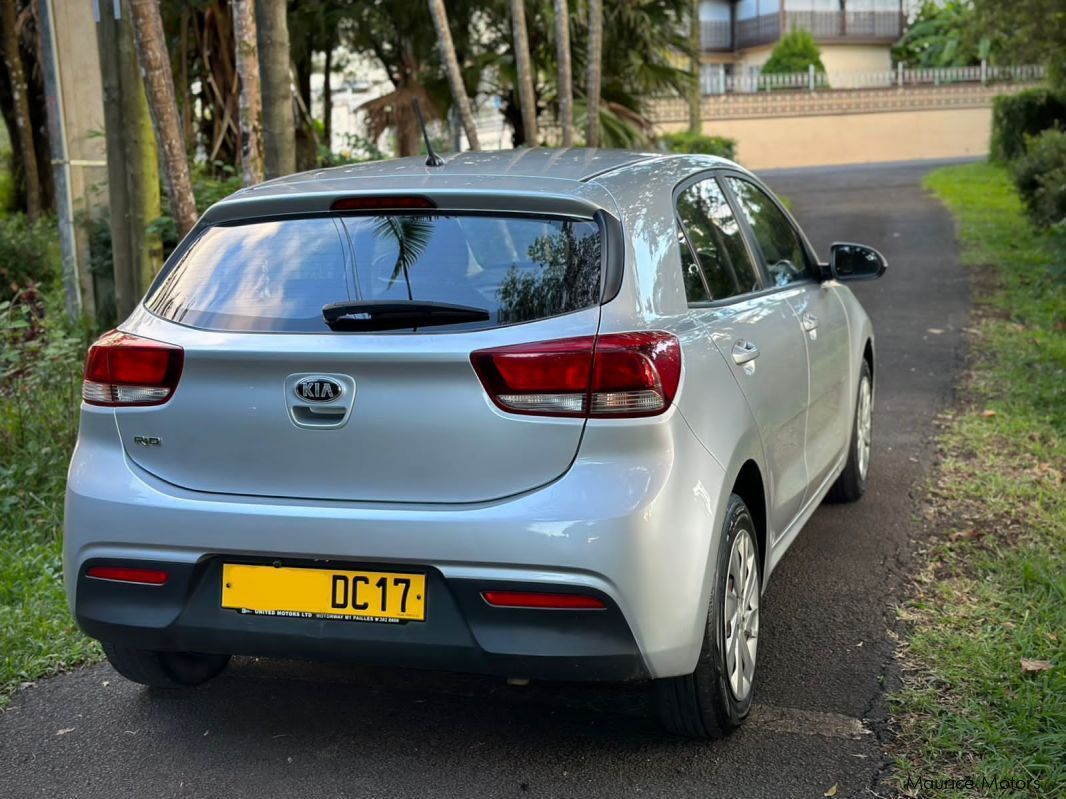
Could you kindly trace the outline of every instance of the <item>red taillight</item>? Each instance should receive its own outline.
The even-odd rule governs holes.
[[[157,405],[167,401],[175,390],[182,371],[184,354],[181,347],[154,341],[118,331],[111,331],[103,336],[90,347],[86,360],[82,396],[86,403],[103,406],[140,406]]]
[[[168,573],[164,571],[123,567],[94,566],[87,569],[87,576],[94,578],[122,582],[152,585],[164,585],[168,579]]]
[[[681,350],[677,338],[668,333],[652,331],[581,337],[475,351],[471,356],[473,366],[489,395],[500,408],[509,412],[549,416],[620,418],[656,415],[666,410],[676,394],[681,372]]]
[[[331,210],[338,211],[358,211],[432,209],[436,207],[435,203],[425,197],[413,196],[358,196],[335,200],[331,205]]]
[[[483,591],[482,596],[488,604],[497,607],[555,609],[574,609],[597,610],[606,608],[604,602],[596,597],[586,595],[530,592],[504,591]]]

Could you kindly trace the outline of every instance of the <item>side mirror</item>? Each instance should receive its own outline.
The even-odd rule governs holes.
[[[831,244],[828,268],[829,277],[841,281],[856,281],[877,279],[883,275],[887,268],[887,261],[881,253],[870,247],[860,244],[839,242]]]

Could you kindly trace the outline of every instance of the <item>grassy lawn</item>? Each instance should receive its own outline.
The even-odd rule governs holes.
[[[60,556],[65,474],[76,432],[83,344],[81,337],[48,320],[42,328],[29,323],[25,308],[0,302],[0,709],[19,685],[99,656],[97,646],[76,629],[63,594]]]
[[[929,520],[939,535],[918,562],[925,564],[909,601],[901,610],[905,630],[902,649],[903,687],[892,701],[900,732],[897,742],[897,780],[906,796],[1066,796],[1066,389],[1066,277],[1049,239],[1031,228],[1005,171],[991,165],[977,164],[937,170],[925,182],[957,217],[963,261],[971,271],[974,299],[969,362],[958,408],[942,417],[941,460],[930,485]],[[917,787],[915,780],[934,780],[940,787]],[[1006,786],[991,780],[1018,780]]]

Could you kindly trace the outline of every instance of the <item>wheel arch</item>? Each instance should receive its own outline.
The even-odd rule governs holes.
[[[768,499],[766,493],[766,485],[760,468],[754,459],[749,458],[741,466],[733,482],[732,491],[743,499],[751,515],[756,531],[757,543],[763,568],[763,576],[768,558],[768,542],[770,538],[767,525],[767,513]]]

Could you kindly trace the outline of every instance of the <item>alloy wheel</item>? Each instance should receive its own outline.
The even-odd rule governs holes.
[[[724,595],[724,649],[726,670],[733,693],[737,700],[745,700],[751,691],[754,677],[759,629],[759,582],[757,558],[757,549],[749,531],[740,528],[733,541],[729,557]]]

